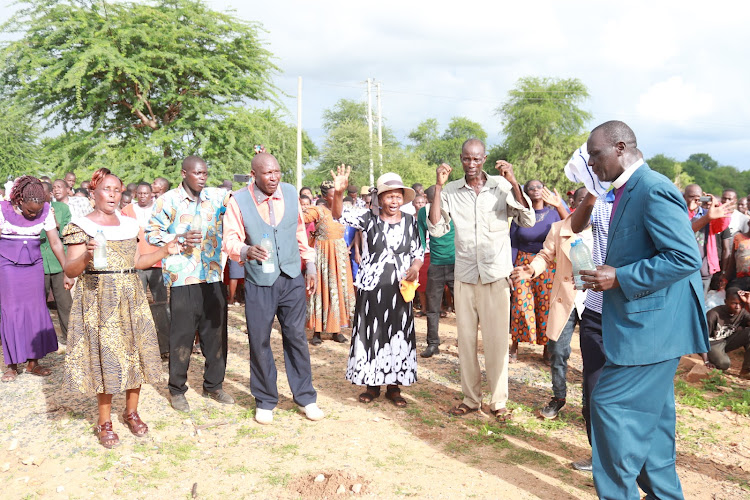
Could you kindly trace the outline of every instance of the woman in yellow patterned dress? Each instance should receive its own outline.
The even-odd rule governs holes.
[[[330,209],[335,191],[332,181],[325,181],[320,185],[321,193],[326,201],[326,205],[311,206],[303,210],[305,225],[313,221],[316,225],[315,230],[312,234],[315,240],[317,279],[315,294],[308,298],[307,327],[314,332],[311,344],[318,345],[322,343],[321,332],[331,333],[334,341],[341,343],[348,342],[347,338],[340,333],[341,328],[349,325],[354,312],[355,298],[348,246],[344,239],[345,226],[333,220]]]
[[[67,387],[88,394],[96,394],[98,402],[98,424],[94,430],[103,447],[111,448],[119,444],[119,437],[112,431],[111,412],[112,394],[126,392],[126,407],[122,418],[132,433],[141,438],[149,429],[136,412],[141,384],[158,382],[161,374],[161,364],[155,327],[144,290],[134,269],[147,269],[170,253],[178,253],[180,248],[176,240],[154,252],[146,255],[140,255],[137,249],[138,224],[136,220],[115,213],[121,199],[122,182],[107,169],[100,169],[93,175],[90,186],[94,195],[95,207],[91,214],[73,219],[63,230],[63,241],[68,247],[65,274],[70,277],[81,276],[75,294],[69,322],[69,338],[65,365],[64,382]],[[97,245],[94,240],[98,231],[102,231],[107,240],[106,269],[93,269],[93,253]]]

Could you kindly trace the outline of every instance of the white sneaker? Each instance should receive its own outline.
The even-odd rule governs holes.
[[[256,422],[260,424],[267,425],[273,423],[273,414],[272,410],[262,409],[256,408],[255,417]]]
[[[307,418],[312,421],[318,421],[324,418],[325,416],[324,412],[318,407],[316,403],[312,403],[305,406],[303,410]]]

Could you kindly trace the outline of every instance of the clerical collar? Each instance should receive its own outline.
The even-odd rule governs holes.
[[[640,159],[634,163],[623,171],[623,172],[617,179],[612,182],[612,186],[616,189],[621,188],[630,178],[633,174],[640,166],[644,164],[644,159]]]

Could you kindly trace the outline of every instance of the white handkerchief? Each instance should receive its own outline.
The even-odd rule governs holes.
[[[587,147],[585,142],[581,147],[576,150],[567,164],[564,169],[565,173],[569,180],[576,183],[583,183],[590,193],[594,194],[598,197],[606,193],[609,189],[610,183],[601,181],[594,173],[588,165],[589,156],[587,152]]]

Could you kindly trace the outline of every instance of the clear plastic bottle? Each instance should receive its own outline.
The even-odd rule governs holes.
[[[573,270],[576,289],[582,290],[584,283],[581,278],[580,273],[581,270],[597,270],[592,258],[590,249],[583,243],[582,239],[578,238],[571,245],[570,254],[569,254]]]
[[[107,240],[101,229],[97,231],[94,240],[98,243],[94,250],[93,264],[95,269],[100,270],[106,269],[108,264],[107,261]]]
[[[190,225],[190,230],[197,230],[202,232],[202,217],[199,211],[193,216],[193,218]]]
[[[262,239],[259,245],[268,252],[268,258],[262,262],[262,269],[263,273],[275,273],[274,253],[275,249],[274,250],[273,242],[269,239],[268,234],[264,234]]]

